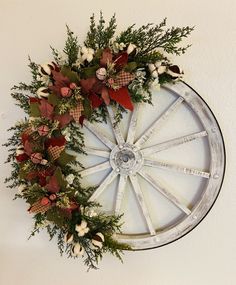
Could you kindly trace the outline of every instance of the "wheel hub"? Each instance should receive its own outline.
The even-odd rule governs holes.
[[[143,158],[141,152],[137,148],[135,145],[130,145],[132,144],[124,143],[126,144],[119,145],[114,148],[111,152],[110,157],[110,161],[111,167],[122,175],[130,175],[134,174],[141,169],[141,168],[143,164]]]

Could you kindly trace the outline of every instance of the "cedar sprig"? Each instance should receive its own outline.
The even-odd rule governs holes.
[[[79,49],[78,40],[78,39],[71,30],[68,25],[66,25],[67,31],[67,39],[65,45],[64,50],[63,50],[66,55],[67,53],[68,59],[68,64],[71,68],[76,61],[78,56]],[[58,55],[56,50],[52,50],[54,51],[54,57],[58,58]]]
[[[135,44],[139,48],[139,52],[137,55],[137,59],[141,57],[153,52],[156,48],[162,48],[165,52],[174,54],[179,55],[182,53],[184,53],[189,46],[183,47],[178,47],[177,44],[185,37],[186,37],[193,31],[194,27],[185,27],[181,28],[177,27],[178,28],[172,27],[173,28],[163,29],[166,25],[166,17],[160,24],[154,25],[151,23],[144,25],[137,29],[134,29],[135,25],[130,26],[117,37],[116,40],[118,43],[122,43],[126,44],[131,43]]]
[[[96,25],[96,23],[94,13],[90,19],[90,28],[87,34],[87,36],[85,42],[84,41],[85,46],[93,48],[95,50],[108,47],[110,42],[113,37],[114,36],[117,25],[116,24],[116,20],[115,13],[112,17],[109,22],[107,27],[105,27],[105,21],[102,12],[100,12],[100,16],[98,25]]]

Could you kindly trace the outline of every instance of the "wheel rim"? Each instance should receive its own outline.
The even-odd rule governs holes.
[[[136,106],[130,118],[126,135],[119,125],[114,126],[114,114],[112,108],[107,107],[114,137],[114,139],[109,138],[103,128],[109,128],[108,125],[98,127],[85,121],[85,141],[86,133],[94,136],[102,143],[103,147],[88,147],[91,143],[91,137],[86,143],[86,153],[95,158],[103,158],[102,162],[85,168],[80,173],[83,179],[87,179],[88,185],[91,177],[99,175],[105,171],[109,171],[89,200],[99,201],[100,196],[105,192],[113,193],[109,201],[114,200],[113,205],[114,213],[118,214],[122,212],[121,208],[128,190],[128,183],[133,195],[141,215],[145,230],[129,230],[117,235],[117,240],[130,244],[135,250],[146,249],[161,246],[180,238],[193,229],[206,215],[211,208],[219,193],[224,176],[225,160],[224,144],[220,129],[214,116],[209,108],[199,95],[184,82],[169,85],[165,85],[163,90],[173,97],[174,99],[157,117],[153,116],[150,123],[140,135],[136,135],[139,122],[140,107]],[[199,125],[199,130],[165,140],[158,143],[152,142],[149,146],[148,143],[171,119],[179,111],[180,107],[189,109],[193,118]],[[160,160],[157,155],[198,142],[205,145],[208,155],[202,150],[197,156],[208,157],[208,161],[203,168],[186,166],[181,163],[176,163]],[[202,187],[196,187],[194,198],[190,201],[183,201],[171,190],[159,180],[160,171],[168,171],[176,180],[178,175],[185,177],[194,177]],[[158,226],[153,216],[159,216],[150,212],[151,201],[147,199],[146,188],[141,186],[145,183],[160,195],[154,199],[156,206],[160,207],[160,196],[168,202],[167,208],[171,205],[177,209],[171,210],[165,225]],[[132,208],[131,204],[126,200],[127,208]],[[117,185],[113,185],[112,189],[106,190],[116,181]],[[105,212],[107,204],[101,203]],[[183,195],[190,195],[186,190]],[[189,181],[190,189],[194,188]],[[80,161],[82,156],[77,156]],[[81,159],[86,161],[88,157]],[[135,221],[134,215],[130,214]],[[151,173],[154,169],[155,173]]]

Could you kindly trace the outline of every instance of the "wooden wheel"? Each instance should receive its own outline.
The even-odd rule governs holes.
[[[225,164],[225,156],[223,139],[218,125],[214,116],[209,108],[199,95],[185,83],[179,82],[175,84],[167,85],[159,91],[153,93],[153,105],[144,104],[140,106],[135,106],[135,110],[126,114],[119,125],[114,125],[114,115],[113,110],[109,105],[108,109],[110,121],[106,123],[92,124],[86,121],[84,129],[87,156],[77,156],[86,168],[80,171],[85,186],[93,184],[99,186],[89,200],[95,200],[101,203],[103,211],[119,214],[124,212],[122,233],[117,235],[118,241],[128,243],[135,249],[144,249],[156,247],[169,243],[183,236],[195,227],[207,214],[217,197],[223,180]]]

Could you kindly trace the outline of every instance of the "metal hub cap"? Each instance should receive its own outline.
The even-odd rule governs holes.
[[[110,156],[110,163],[112,168],[117,172],[118,172],[122,175],[130,175],[134,174],[140,170],[143,164],[143,160],[141,152],[138,150],[136,146],[128,143],[127,143],[116,146],[112,149]]]

